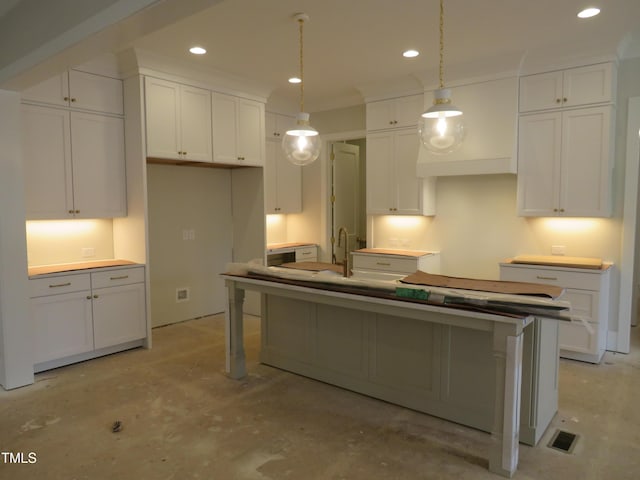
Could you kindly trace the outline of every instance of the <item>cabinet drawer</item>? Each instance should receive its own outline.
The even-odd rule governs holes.
[[[132,268],[104,271],[106,272],[96,272],[91,274],[92,286],[94,289],[144,282],[144,267],[136,267]]]
[[[317,261],[317,247],[314,246],[312,247],[295,248],[295,262],[304,261]]]
[[[548,269],[540,268],[518,267],[501,265],[501,280],[517,281],[547,284],[567,288],[590,290],[597,291],[600,289],[601,273],[593,273]]]
[[[70,275],[54,276],[43,278],[29,279],[29,294],[30,298],[50,295],[63,294],[86,290],[90,290],[91,287],[89,274],[79,274],[75,275]]]
[[[353,269],[372,270],[376,270],[388,272],[408,273],[414,273],[417,269],[417,258],[383,256],[367,254],[353,254]]]

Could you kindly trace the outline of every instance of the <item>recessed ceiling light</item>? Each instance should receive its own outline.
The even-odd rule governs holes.
[[[292,77],[288,79],[288,82],[293,84],[297,84],[301,83],[301,79],[297,77]]]
[[[416,50],[411,49],[403,52],[403,56],[407,58],[413,58],[418,56],[419,54],[420,53]]]
[[[591,7],[583,9],[576,15],[580,18],[589,18],[597,15],[600,13],[600,9],[595,7]]]
[[[198,46],[194,46],[193,48],[192,46],[189,50],[192,54],[201,55],[205,54],[207,50],[202,47]]]

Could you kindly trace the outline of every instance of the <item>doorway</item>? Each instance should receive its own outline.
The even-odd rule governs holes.
[[[351,251],[366,247],[366,138],[351,139],[329,143],[330,186],[329,205],[329,219],[331,244],[331,262],[341,264]],[[347,230],[347,241],[339,242],[338,235],[341,226]]]

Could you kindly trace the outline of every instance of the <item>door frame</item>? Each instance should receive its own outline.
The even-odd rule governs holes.
[[[366,130],[355,130],[321,135],[322,146],[321,153],[322,168],[321,171],[321,205],[320,220],[321,228],[323,233],[320,247],[321,255],[320,261],[331,262],[331,230],[330,225],[331,203],[331,173],[330,150],[330,143],[366,138]]]

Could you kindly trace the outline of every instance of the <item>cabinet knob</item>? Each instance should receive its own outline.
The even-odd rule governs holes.
[[[389,121],[389,124],[392,125],[393,125],[393,121]]]
[[[80,210],[75,210],[74,212],[75,214],[79,214],[80,212]]]
[[[565,97],[563,99],[564,104],[565,103],[569,100]]]
[[[94,294],[93,297],[95,299],[100,297],[96,294]]]
[[[70,99],[68,96],[64,96],[66,97],[63,97],[63,100],[68,102]]]
[[[242,156],[238,156],[237,159],[237,160],[242,161],[246,160],[244,159],[246,158]]]
[[[556,103],[559,103],[557,104],[561,103],[561,99],[560,98],[556,98]]]
[[[89,294],[87,297],[86,295],[86,299],[89,300],[92,298]]]
[[[74,212],[74,210],[69,210],[68,212],[69,214],[73,214]]]
[[[566,210],[562,208],[558,211],[563,212]]]
[[[72,97],[71,100],[71,102],[76,102],[76,98]]]

